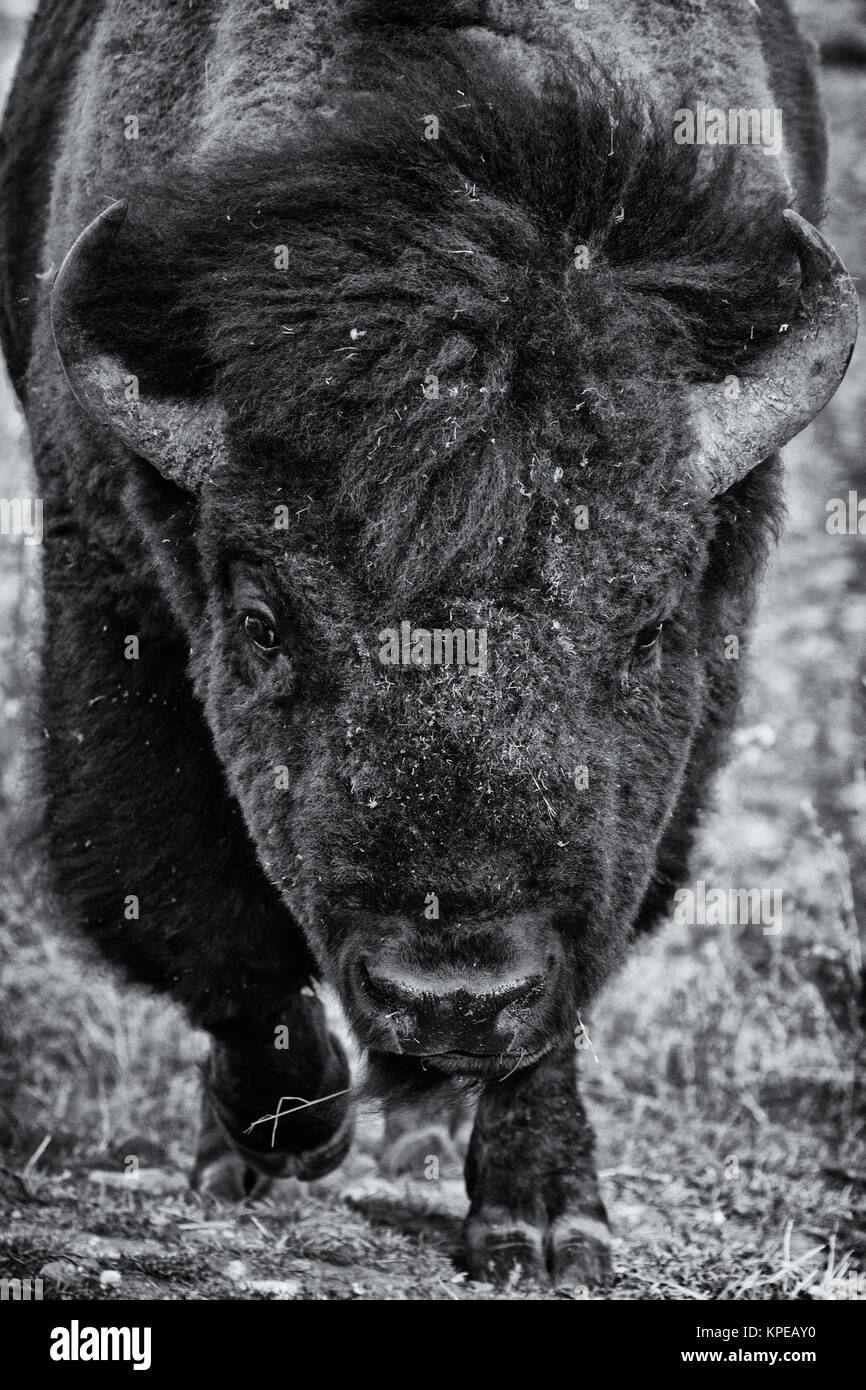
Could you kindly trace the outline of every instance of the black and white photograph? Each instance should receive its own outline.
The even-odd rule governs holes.
[[[51,1378],[102,1360],[161,1376],[190,1302],[218,1304],[227,1331],[272,1302],[557,1302],[647,1366],[808,1363],[825,1377],[857,1314],[827,1304],[866,1302],[866,347],[857,344],[866,257],[866,0],[0,0],[0,1327]],[[295,1320],[273,1310],[255,1319],[278,1351]]]

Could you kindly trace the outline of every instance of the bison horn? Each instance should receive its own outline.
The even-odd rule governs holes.
[[[87,307],[95,286],[104,277],[107,254],[127,215],[127,202],[116,201],[84,228],[66,255],[54,282],[51,298],[51,320],[56,345],[67,381],[77,401],[93,420],[109,429],[126,447],[155,466],[167,478],[190,491],[197,492],[224,451],[224,419],[221,409],[210,399],[200,403],[185,399],[139,395],[136,377],[117,355],[103,351],[87,326]]]
[[[857,290],[835,250],[814,227],[790,209],[782,214],[796,241],[802,269],[800,296],[803,311],[757,364],[754,372],[739,384],[739,394],[731,400],[719,385],[702,385],[692,392],[692,422],[698,445],[698,465],[702,485],[713,496],[724,491],[804,429],[832,397],[845,375],[857,336],[859,309]]]

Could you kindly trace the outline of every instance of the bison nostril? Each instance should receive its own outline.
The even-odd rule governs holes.
[[[364,993],[371,1000],[381,1007],[394,1007],[399,1008],[401,1004],[407,1002],[405,996],[408,992],[401,989],[398,983],[389,976],[383,976],[371,971],[366,962],[362,961],[359,966],[358,974],[360,984]]]

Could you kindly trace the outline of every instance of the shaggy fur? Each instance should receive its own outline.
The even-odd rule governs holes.
[[[58,136],[57,111],[62,110],[75,72],[75,59],[85,47],[98,18],[98,7],[85,0],[69,0],[59,8],[45,0],[32,23],[33,41],[26,45],[16,73],[16,92],[24,94],[24,101],[10,100],[0,137],[0,204],[7,212],[0,220],[0,262],[5,270],[0,283],[0,336],[11,380],[22,397],[33,323],[38,300],[34,276],[34,259],[41,242],[36,230],[42,226],[55,165]],[[47,27],[41,23],[47,12],[57,8],[56,22]],[[29,99],[37,89],[43,98],[37,104]]]
[[[147,392],[219,395],[244,446],[321,477],[340,461],[333,498],[342,526],[359,530],[366,558],[404,604],[419,584],[433,585],[450,572],[455,593],[495,580],[500,588],[528,545],[537,546],[547,500],[528,487],[530,458],[542,449],[572,470],[588,457],[587,486],[593,488],[596,458],[619,454],[626,491],[631,470],[658,470],[683,447],[675,414],[657,409],[660,398],[678,399],[683,382],[743,374],[795,306],[796,262],[782,232],[780,193],[756,210],[744,204],[735,150],[701,173],[696,150],[674,146],[664,116],[597,66],[552,74],[540,95],[521,89],[511,70],[490,59],[481,84],[455,40],[405,39],[356,75],[366,94],[349,103],[339,130],[323,118],[276,152],[236,151],[226,162],[176,170],[159,185],[129,188],[130,216],[111,258],[101,299],[89,306],[89,323],[105,345],[129,357]],[[424,112],[440,112],[440,139],[423,141]],[[425,400],[421,386],[432,372],[439,381],[440,401]],[[573,268],[577,245],[588,248],[589,270]],[[287,246],[289,269],[274,271],[274,252]],[[611,118],[619,123],[612,157],[607,155]]]

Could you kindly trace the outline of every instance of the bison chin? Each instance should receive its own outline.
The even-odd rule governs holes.
[[[503,1059],[501,1064],[491,1070],[449,1072],[434,1065],[434,1058],[376,1052],[368,1053],[365,1075],[359,1089],[361,1098],[372,1101],[387,1101],[389,1106],[414,1106],[431,1099],[443,1115],[461,1107],[469,1100],[477,1100],[484,1085],[534,1065],[539,1059],[539,1055],[519,1065],[513,1059]]]
[[[421,1059],[400,1055],[372,1052],[367,1054],[366,1070],[359,1089],[361,1098],[373,1101],[387,1101],[389,1106],[414,1105],[430,1097],[447,1113],[452,1107],[456,1108],[466,1096],[477,1092],[480,1078],[463,1078],[451,1076],[420,1063]]]

